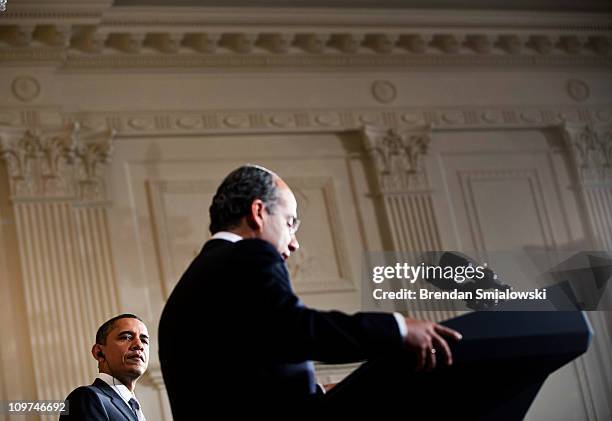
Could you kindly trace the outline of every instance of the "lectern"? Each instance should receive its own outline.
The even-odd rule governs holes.
[[[554,371],[586,351],[591,340],[592,332],[584,312],[576,311],[487,311],[470,313],[441,323],[463,333],[463,340],[451,346],[454,358],[453,367],[441,367],[429,373],[414,373],[414,358],[405,352],[381,356],[365,363],[329,392],[327,399],[331,409],[353,412],[378,413],[382,419],[521,421],[544,381]]]

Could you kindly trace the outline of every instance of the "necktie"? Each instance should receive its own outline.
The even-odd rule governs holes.
[[[132,410],[136,416],[138,418],[139,418],[138,415],[140,407],[139,403],[138,402],[135,398],[130,398],[130,399],[128,402]]]

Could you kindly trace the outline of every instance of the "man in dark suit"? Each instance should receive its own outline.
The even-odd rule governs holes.
[[[98,363],[99,375],[92,385],[80,387],[71,392],[67,398],[69,414],[60,416],[60,421],[144,421],[145,418],[139,403],[134,394],[134,390],[137,380],[146,371],[149,357],[149,337],[146,327],[140,318],[132,314],[121,314],[107,321],[101,325],[96,334],[96,342],[93,346],[91,352]]]
[[[316,384],[312,360],[330,363],[346,363],[364,360],[406,348],[416,355],[416,369],[434,369],[437,349],[445,364],[451,364],[451,353],[445,338],[460,339],[459,333],[434,323],[405,318],[399,314],[363,313],[348,315],[338,311],[318,311],[304,306],[292,289],[285,261],[299,246],[296,236],[298,225],[296,199],[287,185],[275,174],[261,167],[248,165],[239,168],[228,175],[217,190],[210,208],[212,239],[206,243],[173,290],[162,313],[159,330],[159,353],[162,371],[175,421],[193,419],[203,413],[218,411],[223,415],[287,414],[287,409],[305,416],[305,411],[316,412],[325,400]]]

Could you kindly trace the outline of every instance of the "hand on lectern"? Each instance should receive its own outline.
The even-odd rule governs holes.
[[[436,366],[439,354],[446,365],[452,365],[452,354],[445,338],[459,341],[462,337],[460,333],[444,326],[432,322],[406,318],[407,333],[405,339],[405,346],[416,354],[416,371],[420,371],[424,369],[428,371],[433,370]]]

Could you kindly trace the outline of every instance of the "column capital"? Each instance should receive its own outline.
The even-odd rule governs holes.
[[[575,125],[566,123],[562,127],[565,136],[565,140],[573,160],[576,166],[580,182],[584,185],[589,187],[604,186],[612,187],[612,125]]]
[[[372,159],[377,176],[379,189],[382,193],[401,192],[428,189],[428,183],[423,164],[423,158],[427,153],[431,139],[431,126],[409,127],[386,127],[367,125],[363,129],[363,139],[366,152]]]
[[[85,131],[76,123],[71,123],[62,127],[52,128],[41,127],[9,128],[0,129],[0,156],[7,164],[12,200],[26,199],[30,200],[45,199],[72,199],[80,201],[105,201],[105,186],[102,168],[109,160],[112,149],[112,140],[115,133],[111,129],[100,132]]]

